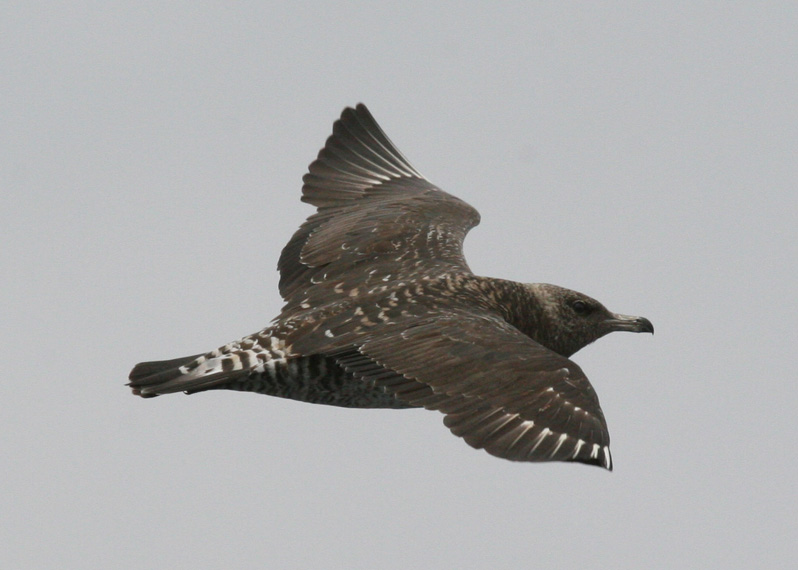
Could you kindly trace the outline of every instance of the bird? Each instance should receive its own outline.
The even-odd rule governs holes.
[[[470,229],[478,224],[481,216],[471,205],[437,187],[416,170],[386,135],[363,103],[344,109],[325,144],[303,178],[302,201],[316,208],[285,245],[278,260],[279,290],[285,306],[266,328],[208,352],[175,359],[139,363],[130,371],[128,384],[134,394],[146,398],[180,392],[188,394],[219,389],[247,391],[312,403],[355,408],[423,408],[444,413],[444,425],[471,446],[507,460],[529,462],[564,461],[613,468],[608,427],[596,393],[581,368],[569,358],[580,349],[613,331],[655,332],[647,318],[614,313],[588,295],[550,284],[518,282],[474,275],[463,256],[463,241]]]

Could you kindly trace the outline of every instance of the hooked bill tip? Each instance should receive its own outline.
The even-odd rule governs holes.
[[[647,332],[653,334],[654,332],[654,327],[650,320],[641,316],[639,319],[640,323],[640,332]]]
[[[609,321],[612,327],[612,330],[619,331],[641,332],[654,333],[654,327],[650,320],[644,317],[632,316],[615,314]]]

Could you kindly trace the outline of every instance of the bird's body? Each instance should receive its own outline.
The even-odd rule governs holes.
[[[416,171],[387,138],[363,105],[344,111],[331,136],[304,178],[303,199],[318,208],[286,245],[279,260],[280,291],[287,304],[269,327],[208,353],[175,360],[141,363],[131,371],[130,384],[136,394],[147,397],[180,391],[190,393],[212,389],[244,390],[309,402],[350,407],[404,408],[423,407],[444,412],[446,425],[473,446],[507,459],[531,461],[557,460],[578,461],[612,468],[607,427],[595,393],[581,369],[567,357],[612,330],[654,331],[649,320],[614,314],[586,295],[551,285],[525,284],[473,275],[463,257],[462,244],[468,230],[480,222],[473,207],[435,187]]]

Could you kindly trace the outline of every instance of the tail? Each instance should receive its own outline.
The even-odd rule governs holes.
[[[241,359],[235,355],[229,355],[220,358],[215,352],[168,360],[144,362],[137,364],[130,373],[128,386],[132,389],[133,394],[146,398],[154,397],[159,395],[178,392],[193,393],[220,387],[243,373]]]
[[[136,365],[130,373],[128,386],[130,386],[134,395],[138,395],[142,397],[154,397],[162,393],[158,388],[165,384],[169,384],[184,375],[180,368],[185,366],[200,357],[202,355],[194,355],[170,360],[143,362]]]
[[[145,398],[159,395],[178,392],[193,393],[213,389],[228,388],[253,374],[263,374],[268,367],[273,369],[276,360],[285,360],[284,342],[262,330],[261,332],[230,343],[207,353],[169,360],[138,363],[129,374],[129,384],[134,394]]]

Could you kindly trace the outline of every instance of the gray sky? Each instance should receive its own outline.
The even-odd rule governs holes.
[[[789,2],[549,3],[349,3],[345,6],[307,3],[3,3],[0,7],[0,208],[3,370],[1,374],[0,565],[4,568],[598,568],[785,568],[798,540],[795,483],[796,342],[798,231],[798,7]],[[656,324],[656,336],[614,334],[574,355],[598,391],[612,436],[615,472],[571,464],[513,464],[474,450],[448,432],[435,412],[337,409],[248,394],[222,392],[141,400],[123,385],[133,363],[206,351],[263,327],[280,309],[275,266],[282,246],[313,208],[299,202],[301,178],[344,106],[365,102],[394,142],[429,179],[478,208],[483,220],[466,241],[466,255],[476,273],[525,281],[551,282],[586,292],[616,311],[647,316]]]

